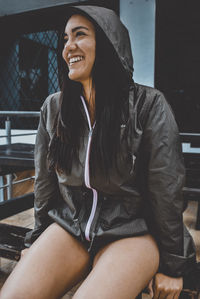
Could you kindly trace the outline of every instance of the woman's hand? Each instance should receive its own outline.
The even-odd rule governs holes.
[[[182,277],[178,278],[175,278],[167,276],[161,273],[157,273],[154,277],[149,283],[148,288],[151,298],[158,299],[178,299],[178,298],[183,287],[183,279]]]

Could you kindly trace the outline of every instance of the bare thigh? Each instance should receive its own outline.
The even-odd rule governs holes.
[[[87,275],[89,267],[89,255],[86,249],[73,237],[58,225],[54,223],[37,239],[17,265],[6,282],[0,294],[0,299],[34,299],[32,298],[43,299],[60,298],[63,294]]]
[[[94,260],[93,269],[74,295],[73,299],[133,299],[138,295],[151,279],[157,271],[159,263],[159,252],[155,241],[149,234],[144,236],[122,239],[114,242],[107,245],[98,252]]]

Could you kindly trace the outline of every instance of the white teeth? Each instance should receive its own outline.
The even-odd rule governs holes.
[[[83,60],[83,57],[82,56],[78,56],[76,57],[70,58],[69,63],[69,65],[71,65],[76,62],[79,61]]]

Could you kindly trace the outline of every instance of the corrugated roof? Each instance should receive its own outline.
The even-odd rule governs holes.
[[[28,12],[40,9],[53,7],[72,3],[84,2],[84,0],[78,0],[80,1],[74,0],[5,0],[0,0],[0,17],[12,15],[21,13]]]

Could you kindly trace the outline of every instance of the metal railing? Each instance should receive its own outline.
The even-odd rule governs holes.
[[[5,124],[5,135],[0,136],[0,138],[6,138],[6,145],[8,145],[8,146],[12,144],[12,137],[20,137],[25,136],[36,135],[36,133],[31,133],[13,134],[12,136],[11,129],[11,117],[38,117],[39,119],[40,113],[41,112],[31,111],[0,111],[0,117],[6,117]],[[26,181],[29,180],[34,179],[34,176],[17,181],[13,182],[13,178],[12,174],[8,174],[6,175],[7,183],[5,184],[4,185],[2,180],[2,185],[0,186],[0,190],[6,188],[7,190],[7,199],[11,199],[12,197],[12,186],[15,184],[21,183]]]

